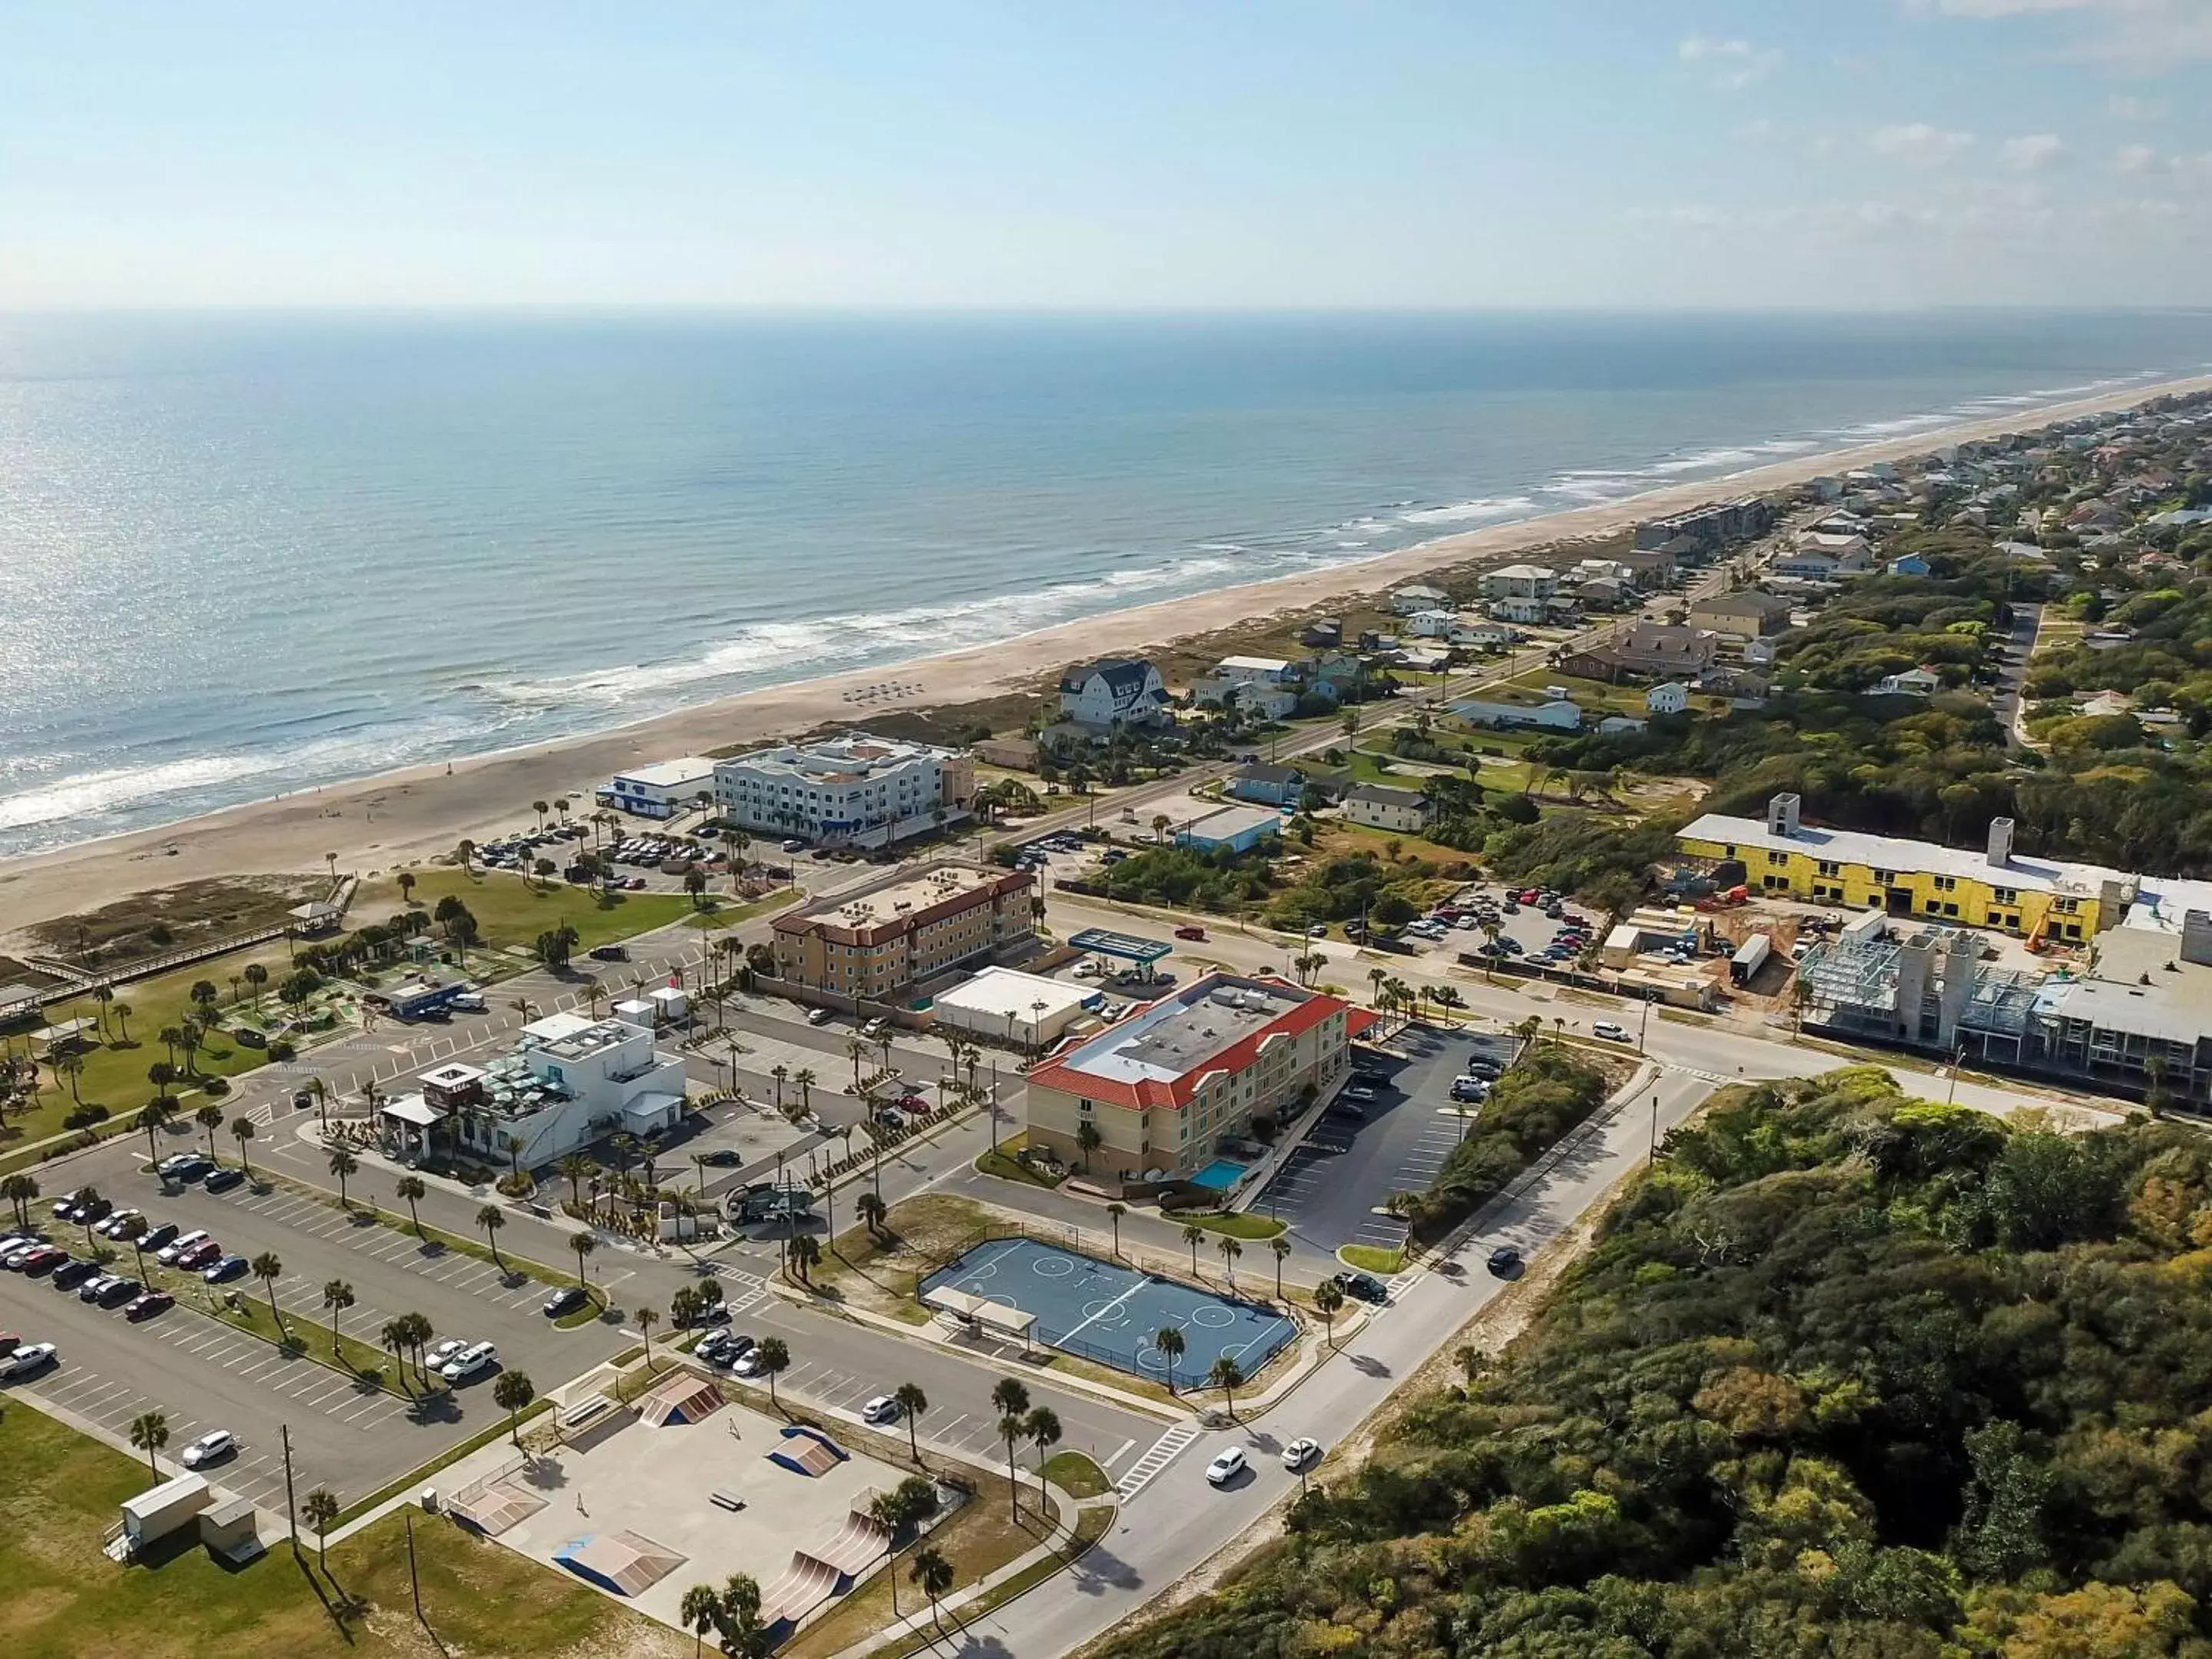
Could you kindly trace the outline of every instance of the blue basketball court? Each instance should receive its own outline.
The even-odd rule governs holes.
[[[1171,1327],[1182,1332],[1186,1348],[1173,1367],[1176,1386],[1201,1385],[1218,1357],[1231,1358],[1248,1378],[1295,1337],[1293,1322],[1272,1310],[1215,1294],[1026,1238],[985,1242],[927,1276],[917,1288],[923,1296],[939,1288],[957,1291],[1034,1316],[1036,1340],[1133,1373],[1164,1381],[1169,1366],[1152,1343],[1155,1333]]]

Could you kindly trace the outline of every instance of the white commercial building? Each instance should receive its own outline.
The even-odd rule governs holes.
[[[388,1145],[402,1155],[439,1152],[495,1165],[538,1169],[617,1131],[641,1137],[678,1127],[684,1110],[685,1074],[682,1057],[657,1050],[652,1029],[623,1020],[562,1013],[526,1025],[513,1049],[480,1068],[452,1061],[418,1076],[419,1091],[389,1100],[381,1109],[380,1125]]]
[[[1001,967],[989,967],[955,989],[937,994],[931,1007],[939,1028],[953,1027],[1019,1045],[1034,1046],[1053,1042],[1103,1000],[1100,994],[1064,981]]]
[[[942,823],[965,817],[974,790],[974,760],[963,753],[905,741],[856,734],[762,750],[715,763],[714,793],[721,814],[749,830],[822,843],[875,847],[927,832]]]
[[[638,768],[615,776],[597,793],[601,802],[635,815],[665,818],[695,804],[701,797],[712,795],[716,763],[708,757],[688,757]]]

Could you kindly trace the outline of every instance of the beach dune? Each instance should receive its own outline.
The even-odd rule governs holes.
[[[2137,386],[2106,396],[1962,424],[1660,489],[1594,507],[1436,539],[1419,546],[1328,569],[1115,612],[889,668],[879,666],[745,694],[574,739],[326,786],[181,822],[0,862],[0,937],[146,889],[221,876],[318,872],[332,854],[340,870],[367,873],[451,851],[462,838],[480,839],[530,821],[529,802],[562,795],[589,808],[593,788],[617,771],[647,761],[799,732],[833,720],[864,719],[870,704],[851,695],[890,681],[902,689],[895,707],[909,708],[978,700],[1034,683],[1073,660],[1111,652],[1138,651],[1291,610],[1321,606],[1478,557],[1508,557],[1560,539],[1607,536],[1644,519],[1971,439],[2039,428],[2054,421],[2135,406],[2159,397],[2212,389],[2210,375]]]

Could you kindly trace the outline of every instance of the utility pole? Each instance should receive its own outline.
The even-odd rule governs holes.
[[[289,1434],[289,1425],[280,1425],[280,1436],[284,1468],[288,1520],[292,1549],[296,1559],[300,1553],[295,1493],[294,1475]]]
[[[994,1054],[992,1060],[990,1092],[987,1107],[990,1127],[991,1149],[994,1154],[998,1149],[999,1079],[996,1060]]]
[[[1652,1099],[1652,1109],[1650,1127],[1650,1151],[1648,1159],[1648,1167],[1656,1167],[1656,1160],[1658,1129],[1659,1097],[1656,1091]]]

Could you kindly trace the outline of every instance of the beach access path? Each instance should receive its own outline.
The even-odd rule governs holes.
[[[0,862],[0,937],[40,921],[77,913],[139,890],[215,877],[314,871],[333,853],[339,866],[364,874],[422,860],[526,820],[532,799],[585,798],[609,776],[641,763],[799,732],[855,715],[847,693],[882,682],[887,669],[878,665],[713,702],[597,734],[440,765],[423,766],[252,803],[185,822]],[[1083,619],[1000,642],[925,658],[896,672],[905,696],[872,708],[912,709],[989,698],[1046,682],[1069,661],[1221,631],[1274,613],[1327,605],[1468,561],[1516,556],[1544,544],[1613,535],[1646,519],[1947,446],[2135,406],[2154,398],[2212,389],[2212,376],[2196,376],[1959,425],[1655,490],[1613,502],[1449,537],[1358,562]]]

